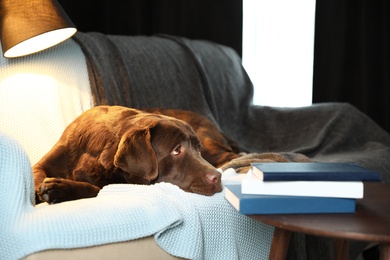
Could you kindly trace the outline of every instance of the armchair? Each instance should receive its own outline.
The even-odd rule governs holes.
[[[167,184],[149,186],[121,185],[109,185],[95,198],[54,205],[33,205],[31,166],[56,142],[66,125],[82,112],[95,105],[121,105],[138,108],[157,107],[187,109],[203,114],[215,122],[226,135],[237,141],[243,151],[257,153],[273,151],[278,152],[299,152],[319,161],[355,162],[382,172],[383,181],[389,182],[390,136],[366,116],[349,104],[333,103],[297,108],[279,108],[256,106],[251,103],[253,91],[251,81],[242,66],[239,56],[230,48],[209,42],[162,35],[150,37],[142,36],[137,37],[105,35],[98,33],[77,33],[74,38],[44,52],[13,60],[0,59],[0,133],[0,166],[0,208],[0,226],[6,235],[2,236],[0,258],[15,259],[23,258],[32,259],[59,258],[71,256],[85,259],[122,258],[133,256],[138,259],[163,257],[171,258],[216,259],[267,259],[274,228],[238,214],[224,199],[222,193],[209,197],[185,193],[175,186]],[[321,238],[297,235],[291,240],[287,258],[295,259],[327,259],[331,254],[332,243]],[[350,253],[351,258],[360,253],[365,244],[356,244]],[[223,173],[223,182],[231,181],[231,170]],[[140,218],[140,212],[148,217]]]

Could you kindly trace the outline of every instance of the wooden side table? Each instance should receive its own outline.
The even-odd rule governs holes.
[[[298,232],[318,236],[334,238],[335,248],[335,259],[348,259],[348,240],[356,240],[380,243],[381,260],[390,260],[390,184],[376,183],[364,183],[364,198],[357,200],[357,210],[355,214],[319,214],[263,215],[250,215],[250,217],[261,222],[274,226],[275,228],[269,259],[285,259],[291,232]]]

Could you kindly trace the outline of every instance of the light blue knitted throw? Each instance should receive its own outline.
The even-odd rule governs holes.
[[[16,141],[0,133],[0,249],[0,259],[19,259],[35,252],[51,249],[77,248],[132,240],[147,236],[154,235],[157,244],[171,255],[192,259],[268,259],[269,251],[273,233],[273,228],[253,220],[236,212],[224,198],[223,192],[210,197],[185,192],[170,183],[162,183],[150,186],[117,184],[106,186],[96,198],[78,200],[54,205],[33,207],[33,182],[30,163],[24,151]]]

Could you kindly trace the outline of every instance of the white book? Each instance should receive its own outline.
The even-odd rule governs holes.
[[[364,192],[364,186],[362,181],[266,181],[268,182],[263,181],[254,175],[251,170],[250,170],[242,181],[241,190],[242,194],[274,195],[295,196],[325,197],[342,198],[352,198],[356,199],[363,198]]]

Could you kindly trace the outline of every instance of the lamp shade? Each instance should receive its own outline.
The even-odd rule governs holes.
[[[75,34],[77,30],[74,25],[65,12],[56,0],[0,0],[0,36],[3,54],[7,58],[23,56],[43,50],[53,46],[69,38]]]

